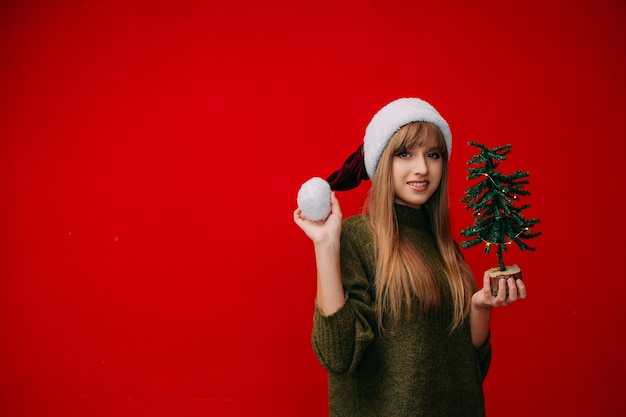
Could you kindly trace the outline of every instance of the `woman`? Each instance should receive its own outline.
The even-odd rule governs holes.
[[[383,107],[368,124],[363,144],[328,181],[328,194],[316,178],[303,185],[299,195],[299,208],[294,211],[294,221],[314,243],[317,272],[317,291],[314,317],[313,344],[316,355],[329,374],[329,401],[331,417],[447,416],[481,416],[485,415],[482,385],[490,360],[489,324],[492,307],[506,305],[526,297],[526,288],[521,280],[500,281],[497,297],[491,295],[489,276],[485,273],[482,290],[476,291],[475,281],[451,234],[448,207],[448,161],[452,143],[448,124],[430,104],[417,98],[402,98]],[[353,188],[366,178],[372,178],[366,213],[343,220],[338,199],[329,191]],[[330,200],[329,213],[316,211],[317,202]]]

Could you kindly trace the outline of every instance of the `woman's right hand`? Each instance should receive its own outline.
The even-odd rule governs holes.
[[[319,244],[329,242],[338,242],[341,232],[342,214],[339,202],[334,192],[331,192],[331,212],[329,216],[326,220],[317,222],[311,221],[305,218],[299,208],[294,211],[294,221],[315,244]]]
[[[314,222],[305,218],[299,208],[294,211],[294,221],[314,243],[317,274],[317,288],[316,303],[322,314],[327,316],[331,315],[343,306],[345,298],[340,268],[340,238],[342,226],[342,215],[339,203],[333,191],[331,197],[331,213],[325,221]]]

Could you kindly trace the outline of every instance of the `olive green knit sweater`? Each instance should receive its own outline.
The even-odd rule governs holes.
[[[396,204],[396,211],[401,229],[415,244],[435,272],[442,285],[442,305],[436,310],[421,315],[413,306],[411,318],[402,322],[397,330],[384,336],[378,334],[373,289],[375,266],[371,232],[362,216],[353,216],[344,221],[341,242],[342,279],[347,296],[344,306],[330,316],[324,316],[317,308],[314,315],[313,346],[317,357],[328,373],[330,417],[393,417],[397,416],[462,417],[484,416],[482,382],[490,362],[490,344],[488,340],[480,350],[472,346],[469,324],[465,323],[449,335],[453,314],[451,296],[439,253],[427,217],[423,211]]]

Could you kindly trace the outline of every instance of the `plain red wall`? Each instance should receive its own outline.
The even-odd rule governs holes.
[[[315,274],[311,244],[291,221],[297,189],[308,177],[329,175],[360,142],[368,120],[379,107],[400,96],[419,96],[433,103],[449,121],[453,130],[452,194],[455,233],[472,222],[460,201],[467,186],[465,161],[474,153],[470,139],[493,146],[511,142],[514,149],[502,169],[531,171],[529,216],[539,217],[542,236],[530,242],[537,252],[508,251],[506,261],[523,266],[530,299],[493,314],[493,364],[485,385],[487,410],[491,416],[615,416],[623,413],[626,367],[623,351],[624,235],[623,199],[626,96],[626,4],[621,1],[528,0],[523,2],[407,1],[228,2],[224,1],[9,1],[0,5],[0,416],[324,416],[327,406],[325,373],[315,360],[310,343]],[[368,186],[340,195],[345,214],[357,214]],[[478,276],[496,261],[477,247],[465,251]]]

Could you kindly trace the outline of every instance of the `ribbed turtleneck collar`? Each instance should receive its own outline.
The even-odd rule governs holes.
[[[398,220],[398,224],[401,226],[424,230],[430,230],[430,223],[426,211],[423,209],[418,209],[403,205],[394,203],[394,207]]]

